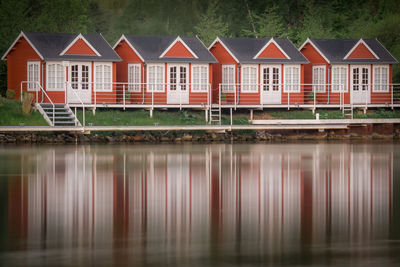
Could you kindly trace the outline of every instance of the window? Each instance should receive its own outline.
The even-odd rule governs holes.
[[[235,66],[233,65],[223,65],[222,68],[222,91],[225,92],[234,92],[235,88]]]
[[[253,66],[244,66],[246,67],[242,67],[242,92],[255,92],[259,91],[257,89],[258,82],[257,84],[257,67]]]
[[[138,92],[140,92],[140,64],[128,64],[128,83],[129,83],[128,87],[129,91]]]
[[[193,65],[192,70],[192,91],[197,92],[207,92],[208,84],[208,66],[204,65],[205,66]]]
[[[82,90],[88,90],[89,88],[89,66],[83,65],[82,66],[82,70],[81,74],[82,72],[81,80],[82,86]]]
[[[36,91],[39,89],[39,85],[37,84],[41,81],[39,80],[40,74],[40,62],[38,61],[30,61],[32,62],[27,62],[27,90],[30,91]]]
[[[325,92],[325,66],[323,65],[319,66],[313,66],[313,91],[316,92]]]
[[[263,91],[279,91],[280,75],[280,68],[278,67],[263,67],[262,70],[262,85]]]
[[[62,64],[60,63],[48,63],[47,66],[47,90],[64,90],[65,77],[64,76],[64,68]]]
[[[352,67],[352,90],[355,91],[368,91],[369,89],[369,67]]]
[[[344,91],[342,92],[347,92],[348,89],[347,72],[348,69],[347,66],[336,66],[332,68],[332,92],[339,92]]]
[[[285,84],[284,88],[284,92],[300,92],[300,67],[298,66],[285,66],[284,71],[284,80]]]
[[[374,69],[374,83],[373,90],[376,92],[388,92],[389,90],[389,67],[387,66],[375,66]]]
[[[164,85],[164,78],[163,80],[164,74],[164,67],[161,65],[149,65],[148,68],[148,91],[151,92],[163,92],[164,90],[163,83]]]
[[[186,86],[187,74],[186,72],[187,68],[185,67],[180,67],[180,79],[179,84],[180,82],[180,87],[181,91],[185,91],[186,90]]]
[[[112,78],[112,64],[96,64],[95,67],[95,90],[98,91],[111,91],[112,89],[112,81],[111,76]]]

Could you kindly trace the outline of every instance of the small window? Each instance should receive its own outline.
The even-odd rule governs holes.
[[[38,61],[29,61],[27,64],[27,87],[28,91],[35,91],[39,90],[39,85],[40,79],[39,81],[40,73],[40,62]]]
[[[128,67],[128,87],[129,91],[136,92],[140,92],[140,64],[129,64]]]
[[[111,91],[112,89],[112,65],[110,64],[96,64],[95,67],[95,90],[98,91]],[[84,72],[82,72],[82,75],[84,75]],[[82,82],[84,82],[83,79]]]
[[[323,65],[319,66],[313,66],[313,91],[316,92],[325,92],[325,66]]]
[[[164,78],[163,80],[164,74],[164,67],[159,65],[152,65],[148,66],[148,87],[147,91],[150,92],[163,92],[164,90]]]
[[[208,84],[208,67],[206,66],[201,66],[193,65],[192,70],[192,76],[193,74],[192,81],[192,91],[197,92],[207,92]]]
[[[292,92],[300,92],[300,67],[298,66],[286,66],[284,69],[284,83],[285,81],[284,91],[285,93]]]
[[[256,92],[258,91],[257,86],[258,88],[257,77],[257,67],[251,66],[247,66],[242,68],[242,92]]]
[[[65,73],[63,65],[60,63],[48,63],[47,66],[47,90],[64,90],[65,80]]]
[[[374,92],[388,92],[389,90],[389,67],[387,66],[375,66],[374,69],[374,81],[373,88]]]
[[[222,91],[225,92],[234,92],[235,90],[235,66],[233,65],[223,65],[222,68]]]
[[[332,68],[332,92],[347,92],[348,90],[348,83],[347,78],[348,74],[348,70],[347,66],[336,66]]]

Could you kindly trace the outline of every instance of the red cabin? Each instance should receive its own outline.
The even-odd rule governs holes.
[[[113,50],[101,34],[76,34],[54,33],[35,33],[21,32],[17,38],[1,59],[7,60],[7,75],[8,89],[16,91],[15,98],[19,98],[21,91],[27,91],[35,94],[39,101],[58,103],[79,104],[93,104],[97,102],[116,103],[116,89],[113,84],[116,79],[116,62],[121,61],[119,57]]]
[[[370,105],[386,105],[392,103],[392,65],[399,63],[382,44],[376,39],[307,39],[299,49],[302,54],[311,62],[304,67],[304,80],[306,84],[313,84],[313,90],[316,94],[316,99],[319,104],[326,104],[330,105],[341,104]]]
[[[282,104],[304,104],[303,74],[304,64],[310,63],[307,60],[287,38],[217,38],[210,46],[209,51],[217,58],[218,63],[214,64],[213,69],[213,98],[216,102],[219,94],[221,94],[221,103],[231,105],[233,104],[244,107],[259,106],[278,106]]]
[[[128,84],[120,89],[119,96],[124,97],[123,101],[129,104],[157,107],[171,107],[184,105],[187,107],[203,107],[211,102],[210,87],[212,80],[212,70],[211,63],[216,63],[217,61],[197,37],[163,36],[139,36],[123,35],[114,46],[115,52],[122,58],[122,62],[117,63],[117,80],[119,84]]]

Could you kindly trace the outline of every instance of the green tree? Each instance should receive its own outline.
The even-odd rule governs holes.
[[[228,24],[221,18],[223,17],[218,16],[218,1],[212,1],[209,5],[204,14],[200,18],[199,22],[197,24],[194,28],[196,33],[206,46],[210,45],[217,36],[226,37],[228,36]]]

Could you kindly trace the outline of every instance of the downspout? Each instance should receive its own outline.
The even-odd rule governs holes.
[[[41,90],[42,97],[41,98],[42,101],[41,101],[43,104],[44,96],[44,91],[43,93],[44,88],[44,71],[45,61],[42,62],[42,66],[41,77],[42,75],[41,80],[41,85],[43,89],[43,90]]]
[[[142,105],[144,104],[145,100],[145,82],[144,84],[145,79],[144,81],[145,75],[145,63],[143,63],[142,72],[142,83],[143,87],[142,90]]]
[[[331,81],[332,70],[332,66],[331,63],[328,67],[328,87],[329,87],[328,91],[327,100],[327,104],[330,104],[330,90],[332,90],[332,86],[330,81]]]
[[[240,70],[241,66],[239,62],[237,69],[237,79],[236,83],[237,85],[239,84],[240,74]],[[238,88],[234,89],[237,90],[236,97],[237,95],[237,103],[235,104],[239,104],[239,94],[241,90],[241,83],[238,91]]]

